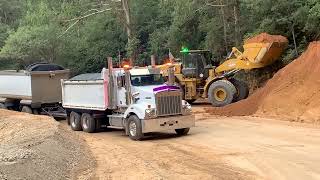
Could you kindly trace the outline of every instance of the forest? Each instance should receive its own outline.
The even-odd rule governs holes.
[[[0,0],[0,69],[18,69],[35,62],[47,62],[59,64],[71,69],[74,74],[89,72],[99,72],[105,65],[106,57],[111,56],[116,60],[126,58],[130,58],[137,65],[149,65],[150,55],[156,55],[158,63],[167,58],[170,51],[177,58],[182,47],[186,47],[190,49],[207,49],[211,51],[215,60],[222,61],[234,46],[241,48],[244,40],[249,37],[262,32],[283,35],[289,39],[289,46],[281,61],[284,66],[300,54],[311,41],[320,40],[320,0],[314,0],[9,0]]]

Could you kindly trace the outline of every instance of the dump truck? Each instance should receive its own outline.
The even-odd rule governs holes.
[[[189,50],[185,48],[181,51],[182,57],[182,63],[174,63],[176,83],[181,87],[184,93],[183,95],[184,99],[190,103],[192,103],[199,98],[208,98],[208,100],[214,107],[221,107],[241,100],[247,98],[249,91],[247,84],[234,78],[234,75],[241,70],[250,70],[265,67],[275,62],[281,55],[288,44],[288,41],[283,37],[280,41],[264,41],[257,43],[245,43],[243,47],[244,51],[242,52],[238,49],[234,47],[232,51],[225,61],[221,65],[215,66],[211,59],[210,55],[211,55],[210,51],[204,50]],[[164,64],[158,66],[162,71],[165,76],[167,77],[168,65]],[[272,35],[268,35],[268,37],[273,37]]]
[[[186,135],[191,127],[195,126],[195,117],[191,114],[191,105],[182,99],[182,93],[179,87],[173,86],[172,79],[166,85],[159,68],[112,68],[112,60],[108,60],[108,69],[103,69],[101,73],[95,74],[85,74],[77,76],[69,80],[62,80],[61,84],[62,88],[62,105],[66,110],[68,123],[74,131],[82,131],[90,133],[94,132],[102,126],[124,129],[127,135],[134,140],[141,140],[145,133],[173,130],[179,135]]]
[[[65,112],[61,105],[62,98],[61,93],[61,79],[68,79],[69,77],[70,71],[58,65],[52,64],[42,63],[30,64],[25,70],[20,70],[18,71],[14,70],[0,71],[0,108],[2,108],[24,112],[34,114],[40,114],[49,115],[54,117],[61,118],[65,117]]]

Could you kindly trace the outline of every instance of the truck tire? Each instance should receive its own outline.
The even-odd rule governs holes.
[[[127,128],[129,136],[132,140],[138,141],[142,139],[143,138],[142,127],[141,120],[135,115],[131,115],[128,119],[127,124]]]
[[[81,121],[81,116],[77,113],[75,112],[71,112],[70,115],[70,125],[72,130],[76,131],[80,131],[82,130]]]
[[[244,82],[243,81],[232,78],[232,79],[228,80],[236,87],[237,92],[233,100],[233,102],[237,102],[239,101],[247,98],[249,94],[249,89],[248,85]]]
[[[66,121],[67,121],[68,126],[70,126],[70,115],[67,115]]]
[[[39,115],[39,110],[37,109],[33,109],[33,114],[38,115]]]
[[[175,133],[176,132],[178,136],[183,136],[188,134],[190,130],[190,128],[184,128],[182,129],[175,129]]]
[[[235,86],[229,81],[225,80],[219,80],[213,83],[212,83],[208,91],[208,95],[209,101],[214,107],[222,107],[232,103],[235,95],[237,91]]]
[[[33,112],[31,108],[32,107],[27,106],[23,106],[21,110],[21,112],[28,113],[29,114],[33,114]]]
[[[95,132],[96,128],[96,122],[94,118],[92,117],[93,116],[87,113],[83,113],[81,117],[81,121],[82,129],[84,132],[91,133]]]
[[[7,109],[5,105],[2,103],[0,103],[0,109]]]

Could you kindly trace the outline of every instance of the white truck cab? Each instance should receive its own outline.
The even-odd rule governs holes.
[[[67,81],[62,81],[63,97],[63,107],[67,109],[68,120],[73,130],[82,130],[88,132],[93,132],[100,126],[104,124],[109,127],[123,128],[132,140],[139,140],[143,138],[144,133],[157,132],[161,131],[174,130],[180,135],[184,135],[188,133],[190,128],[195,126],[195,119],[191,111],[191,106],[186,101],[182,100],[182,93],[179,87],[166,83],[161,74],[159,69],[154,68],[114,69],[109,66],[109,69],[103,69],[100,78],[90,79],[88,80],[75,78]]]

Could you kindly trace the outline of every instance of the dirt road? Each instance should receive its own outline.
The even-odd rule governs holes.
[[[320,149],[320,127],[301,127],[301,123],[297,125],[286,122],[249,118],[216,118],[211,116],[197,115],[197,127],[192,129],[190,135],[183,137],[178,137],[172,132],[160,134],[155,134],[153,137],[141,142],[135,142],[126,137],[122,131],[113,131],[91,134],[79,133],[85,139],[97,161],[97,168],[95,174],[95,178],[104,179],[320,179],[320,157],[319,153]]]

